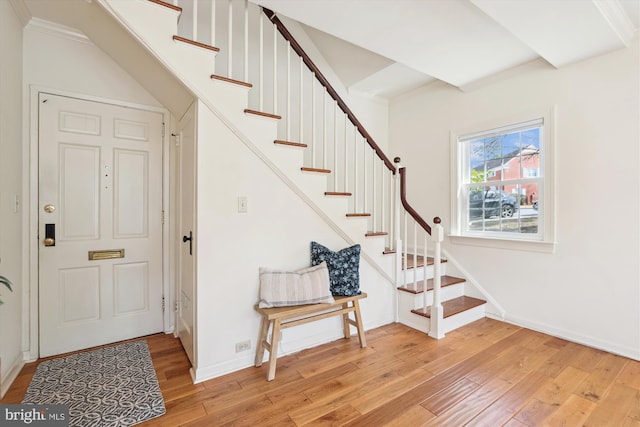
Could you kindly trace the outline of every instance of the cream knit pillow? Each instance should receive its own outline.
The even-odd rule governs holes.
[[[325,261],[318,265],[295,271],[272,270],[264,268],[259,268],[260,284],[260,295],[259,308],[266,308],[309,304],[330,303],[335,302],[331,293],[328,269]]]

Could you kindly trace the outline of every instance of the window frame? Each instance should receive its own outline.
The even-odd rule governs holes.
[[[450,131],[451,155],[451,227],[449,237],[453,243],[489,247],[524,250],[540,252],[553,252],[555,248],[555,144],[556,134],[555,127],[556,106],[546,111],[539,110],[476,124],[468,127]],[[465,191],[468,187],[469,161],[461,137],[468,141],[475,135],[483,135],[492,131],[500,133],[501,129],[505,132],[514,131],[519,124],[542,120],[542,135],[540,141],[540,155],[539,176],[534,179],[539,182],[538,234],[477,231],[466,231],[468,205],[468,193],[465,197]],[[535,178],[522,177],[517,181],[524,180],[528,181]],[[487,183],[478,183],[480,186]]]

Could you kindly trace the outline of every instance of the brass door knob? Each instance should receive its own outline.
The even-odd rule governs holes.
[[[49,238],[45,238],[43,242],[44,244],[44,246],[54,246],[55,244],[55,240],[53,238],[47,237]]]
[[[48,204],[44,206],[43,210],[47,213],[53,213],[55,210],[56,209],[54,205],[50,204]]]

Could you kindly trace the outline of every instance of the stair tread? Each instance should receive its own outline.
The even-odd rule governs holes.
[[[211,79],[222,81],[234,84],[246,87],[251,88],[254,86],[250,83],[238,80],[233,79],[226,77],[213,74],[209,77],[211,77]]]
[[[424,279],[416,282],[417,289],[413,289],[413,283],[407,284],[403,286],[400,286],[396,289],[409,293],[416,294],[420,294],[424,292]],[[441,287],[445,287],[465,282],[465,278],[454,277],[456,276],[442,275],[441,278]],[[427,279],[427,291],[433,290],[433,279]]]
[[[391,254],[395,254],[397,251],[393,249],[387,248],[385,248],[385,250],[383,252],[384,255]]]
[[[185,43],[205,49],[215,52],[219,52],[219,48],[199,42],[189,39],[177,35],[173,35],[173,40]]]
[[[370,231],[365,234],[366,237],[379,236],[384,236],[389,235],[387,234],[389,233],[380,231],[376,232],[374,231]]]
[[[161,0],[148,0],[151,2],[174,10],[180,12],[182,12],[182,8],[178,6],[172,4]]]
[[[329,173],[331,173],[331,170],[327,169],[318,168],[306,167],[301,167],[301,170],[307,172]]]
[[[352,196],[352,193],[348,192],[325,192],[324,194],[328,196]]]
[[[281,140],[276,140],[275,139],[274,144],[291,146],[305,148],[307,147],[307,144],[289,141]]]
[[[486,303],[485,300],[467,296],[463,296],[442,302],[443,309],[445,318],[458,314]],[[413,313],[425,317],[430,318],[431,307],[427,307],[427,311],[426,313],[421,309],[410,310]]]
[[[257,115],[259,116],[271,118],[280,120],[282,117],[279,115],[249,109],[246,109],[243,111],[247,114]]]
[[[416,267],[423,267],[424,265],[424,256],[418,255],[416,258]],[[413,255],[409,254],[407,258],[407,269],[414,268],[413,261]],[[433,257],[427,257],[427,266],[432,265],[434,264],[434,260]],[[445,259],[441,259],[441,263],[444,263],[448,261]],[[403,270],[404,268],[404,263],[403,261],[402,268]]]
[[[346,216],[349,217],[369,217],[372,215],[369,213],[347,213]]]

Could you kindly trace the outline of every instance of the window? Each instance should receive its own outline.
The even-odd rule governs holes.
[[[460,242],[460,238],[469,238],[486,245],[488,240],[542,243],[553,243],[553,207],[551,166],[552,162],[551,137],[553,131],[549,116],[542,115],[508,124],[460,134],[452,134],[453,162],[452,166],[453,182],[451,234],[455,242]]]

